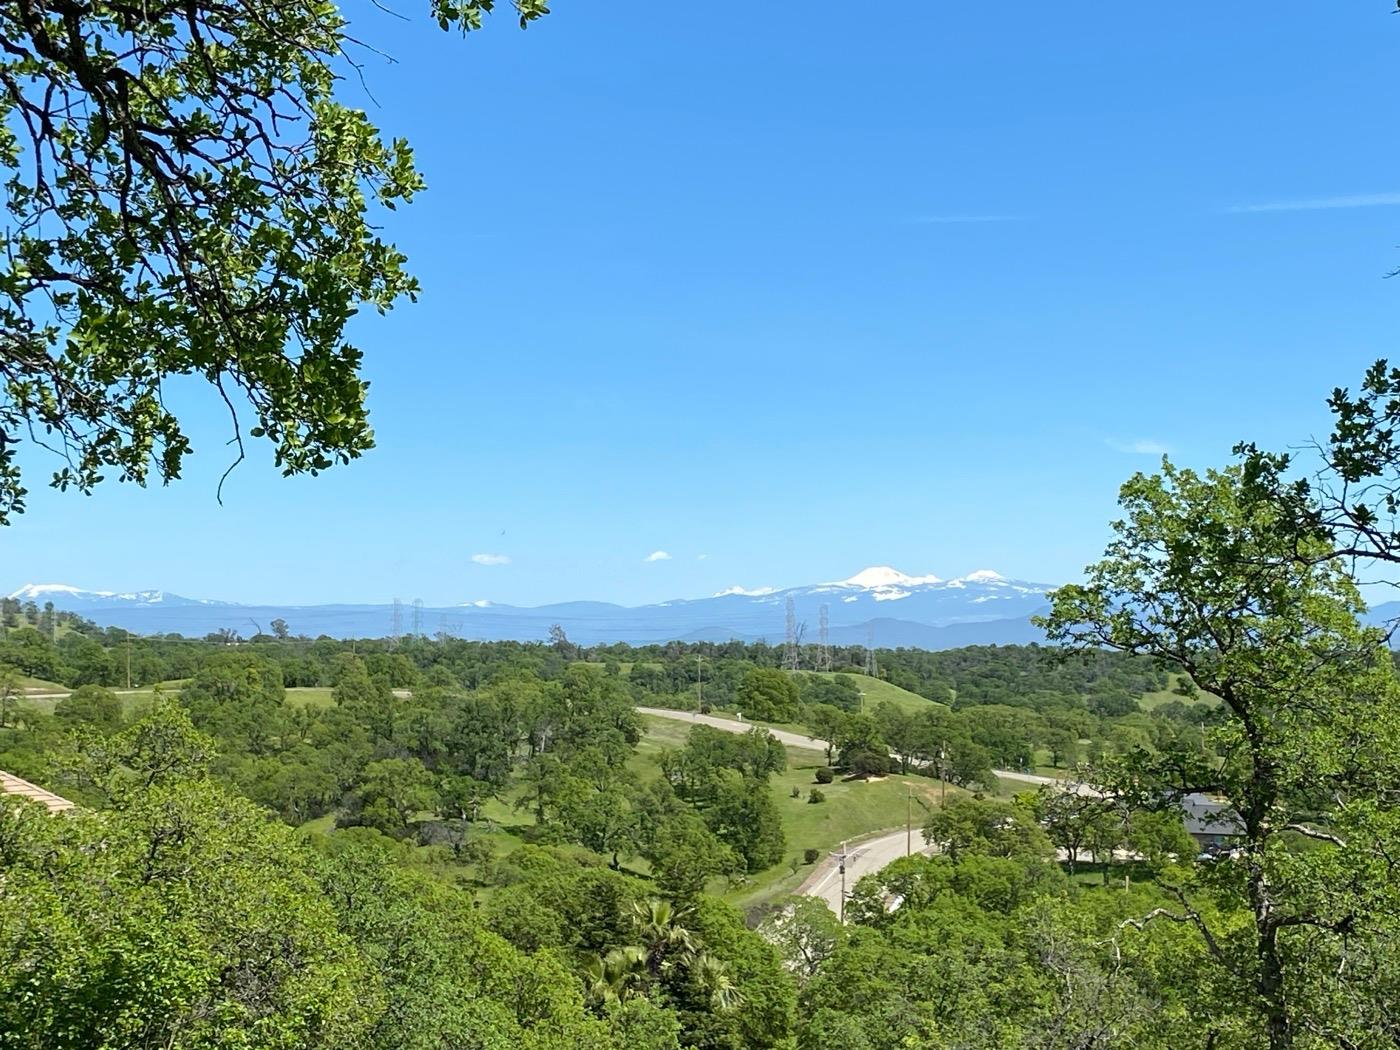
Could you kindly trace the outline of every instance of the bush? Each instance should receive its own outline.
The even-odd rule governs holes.
[[[820,856],[820,850],[815,848],[807,848],[803,855],[805,864],[815,864]]]
[[[799,786],[794,785],[791,790],[790,797],[794,799],[800,798],[801,794]]]
[[[834,780],[834,771],[828,767],[821,767],[816,770],[815,777],[816,782],[820,784],[831,784]]]
[[[808,797],[808,802],[812,804],[822,803],[825,799],[824,793],[820,790],[816,788],[812,788]]]

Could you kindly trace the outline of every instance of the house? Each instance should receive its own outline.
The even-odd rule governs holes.
[[[1202,849],[1229,848],[1243,838],[1244,828],[1241,818],[1228,803],[1218,801],[1200,793],[1193,793],[1181,799],[1184,827]]]

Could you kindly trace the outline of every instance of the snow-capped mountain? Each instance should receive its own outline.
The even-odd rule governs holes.
[[[955,578],[907,574],[888,566],[873,566],[840,581],[787,588],[733,586],[708,597],[676,600],[630,608],[603,602],[580,601],[525,608],[478,600],[421,611],[422,630],[429,635],[444,632],[468,639],[544,640],[552,624],[561,624],[572,640],[585,644],[619,641],[646,643],[686,640],[766,639],[777,644],[784,638],[788,598],[807,641],[816,642],[824,606],[832,644],[865,644],[873,636],[877,646],[943,648],[971,644],[1011,644],[1039,638],[1028,617],[1043,609],[1049,585],[1009,579],[986,569]],[[196,636],[229,627],[247,636],[281,618],[298,634],[373,637],[389,634],[394,615],[390,604],[295,606],[259,606],[185,598],[162,591],[120,592],[86,590],[61,584],[29,584],[9,595],[22,601],[49,602],[103,624],[143,633],[179,633]]]
[[[146,590],[130,592],[87,590],[65,584],[26,584],[5,597],[40,605],[52,601],[57,608],[74,611],[93,606],[147,606],[160,604],[182,606],[230,606],[234,604],[212,600],[187,598],[159,590]]]

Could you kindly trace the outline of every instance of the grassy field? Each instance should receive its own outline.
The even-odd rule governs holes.
[[[1163,704],[1173,701],[1188,703],[1192,702],[1175,690],[1182,681],[1182,676],[1175,674],[1171,674],[1172,680],[1167,689],[1146,693],[1139,700],[1140,707],[1146,711],[1150,711]],[[1202,702],[1213,706],[1219,703],[1218,698],[1204,693],[1198,693],[1194,702]]]
[[[943,706],[934,701],[880,679],[875,679],[863,674],[841,671],[854,680],[858,689],[864,693],[864,703],[867,711],[871,711],[882,702],[888,702],[907,712],[914,713],[926,710],[932,705]]]
[[[124,712],[128,717],[136,715],[149,706],[157,688],[168,694],[177,693],[186,680],[176,680],[161,683],[157,686],[132,690],[117,689],[113,690],[121,703]],[[286,693],[287,703],[292,706],[330,707],[332,703],[331,688],[311,687],[307,688],[287,688]],[[56,697],[29,698],[24,702],[34,709],[51,714],[60,698]],[[53,686],[53,691],[65,693],[71,691],[62,686]]]
[[[27,676],[21,676],[19,680],[19,686],[22,692],[28,693],[63,692],[68,690],[60,684]]]
[[[286,700],[289,706],[309,706],[323,708],[333,706],[332,689],[328,687],[292,687],[285,690]]]
[[[153,690],[149,689],[114,691],[125,715],[129,717],[139,716],[149,706],[153,696]],[[62,698],[53,696],[27,698],[24,703],[32,709],[51,714]],[[59,687],[66,694],[69,690],[63,687]]]

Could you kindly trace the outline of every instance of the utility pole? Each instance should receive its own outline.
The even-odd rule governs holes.
[[[132,686],[131,669],[131,638],[130,631],[125,631],[126,649],[126,686],[127,690],[131,690]]]
[[[844,924],[844,917],[846,901],[846,865],[847,853],[846,840],[842,841],[842,851],[839,858],[840,888],[840,897],[839,918],[841,923]]]
[[[940,806],[946,806],[947,771],[946,768],[947,746],[946,739],[940,743],[939,762],[940,784]]]
[[[701,713],[703,709],[703,680],[702,665],[703,655],[697,652],[697,713]]]
[[[790,593],[785,600],[785,639],[784,664],[787,670],[796,672],[799,666],[798,641],[794,599]]]
[[[906,857],[912,856],[912,785],[907,783],[906,818]]]
[[[817,671],[822,672],[832,672],[832,662],[829,641],[829,606],[824,602],[819,608],[819,650]]]

